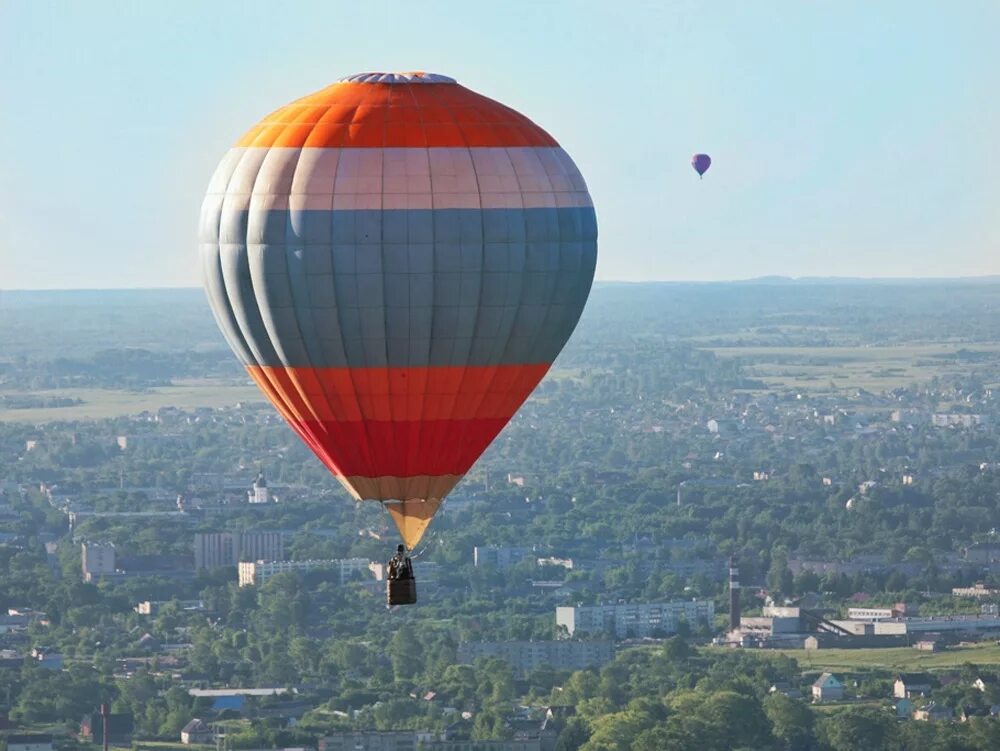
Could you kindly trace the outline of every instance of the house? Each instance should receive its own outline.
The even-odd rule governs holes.
[[[989,688],[989,687],[995,683],[995,679],[990,676],[979,676],[973,681],[971,685],[978,690],[985,693]]]
[[[915,648],[920,651],[939,652],[942,650],[942,646],[940,642],[936,640],[929,639],[927,640],[920,640],[915,644]]]
[[[802,694],[799,688],[787,682],[781,681],[773,684],[769,689],[769,694],[781,694],[789,698],[797,699],[802,698]]]
[[[213,739],[213,733],[211,729],[205,722],[200,719],[195,718],[185,725],[181,732],[181,743],[186,744],[200,744],[211,743]]]
[[[937,704],[934,701],[922,706],[915,711],[913,715],[914,720],[921,721],[949,721],[953,718],[951,709]]]
[[[895,705],[895,711],[897,719],[907,719],[911,717],[913,713],[913,703],[908,699],[904,698],[898,700]]]
[[[931,680],[929,676],[925,674],[899,674],[894,684],[893,696],[896,698],[913,698],[919,696],[925,696],[930,693],[931,687]]]
[[[837,701],[844,699],[844,684],[837,679],[832,673],[824,672],[812,685],[812,694],[814,702],[830,701]]]
[[[131,742],[134,729],[134,719],[131,714],[123,713],[113,713],[108,715],[108,729],[109,743],[128,746]],[[78,738],[100,746],[103,742],[103,718],[96,712],[83,716],[79,727]]]
[[[980,707],[964,706],[959,712],[958,718],[962,722],[966,722],[974,717],[990,717],[991,713],[989,708],[985,707]]]
[[[24,734],[22,735],[10,735],[6,738],[8,751],[53,751],[52,736],[48,734]]]

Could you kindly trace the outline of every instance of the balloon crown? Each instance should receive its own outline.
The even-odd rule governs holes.
[[[454,79],[440,74],[419,71],[411,71],[407,72],[367,72],[350,75],[339,79],[336,83],[377,83],[400,84],[454,84],[458,82]]]

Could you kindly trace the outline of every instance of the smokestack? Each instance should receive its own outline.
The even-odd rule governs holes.
[[[740,628],[741,621],[740,602],[740,587],[736,556],[732,555],[729,560],[730,619],[729,626],[731,632]]]
[[[102,718],[103,738],[103,751],[108,751],[109,747],[109,705],[103,702],[100,706],[100,713]]]

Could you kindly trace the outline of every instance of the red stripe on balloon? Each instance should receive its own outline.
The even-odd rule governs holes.
[[[509,420],[505,418],[492,419],[454,420],[416,422],[340,422],[294,421],[291,426],[301,435],[308,437],[308,443],[333,473],[343,476],[381,477],[388,476],[403,478],[411,476],[465,474]]]

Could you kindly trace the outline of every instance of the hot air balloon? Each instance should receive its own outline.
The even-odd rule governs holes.
[[[245,133],[225,155],[210,182],[201,213],[200,251],[205,287],[219,327],[253,379],[291,426],[355,499],[383,502],[410,550],[418,543],[439,506],[541,380],[575,328],[589,293],[596,264],[597,234],[595,211],[580,171],[553,137],[522,115],[441,75],[418,72],[355,74],[278,109]]]
[[[700,180],[703,177],[704,173],[708,170],[711,165],[711,158],[709,155],[700,153],[692,156],[691,162],[692,166],[699,175]]]

